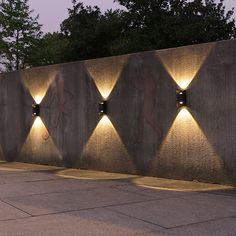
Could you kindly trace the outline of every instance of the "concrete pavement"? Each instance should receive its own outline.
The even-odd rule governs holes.
[[[0,236],[11,235],[84,235],[88,236],[93,235],[111,236],[122,235],[135,235],[142,236],[165,235],[236,235],[236,191],[233,187],[181,181],[151,178],[91,171],[86,171],[17,163],[8,163],[0,162]]]

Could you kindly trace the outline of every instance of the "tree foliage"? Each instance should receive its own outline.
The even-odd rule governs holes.
[[[67,55],[66,49],[68,44],[68,40],[67,39],[63,34],[56,32],[52,33],[47,33],[41,37],[40,41],[38,42],[38,46],[31,49],[31,52],[29,56],[30,65],[33,66],[42,66],[46,65],[62,63],[62,62],[66,62],[65,57],[66,53]]]
[[[200,43],[215,41],[234,38],[236,34],[235,23],[233,17],[233,9],[229,11],[225,10],[224,0],[220,0],[218,3],[214,0],[195,0],[191,1],[183,0],[114,0],[127,9],[125,10],[115,10],[117,11],[108,10],[103,15],[98,7],[84,7],[82,3],[73,0],[73,8],[69,10],[69,17],[62,23],[61,28],[63,34],[68,37],[68,54],[65,60],[76,60],[115,55],[140,51],[158,49]]]
[[[127,12],[123,13],[126,15],[126,24],[125,35],[127,39],[129,47],[119,48],[124,52],[146,50],[173,47],[185,45],[215,41],[234,38],[236,34],[234,18],[232,18],[233,14],[233,10],[225,11],[224,0],[222,0],[218,3],[214,0],[195,0],[193,1],[181,0],[115,0],[127,8]],[[131,43],[136,41],[136,43]]]
[[[68,38],[69,43],[66,52],[67,52],[65,56],[67,60],[71,60],[86,59],[106,56],[111,54],[110,45],[116,38],[121,32],[123,27],[122,17],[122,13],[119,9],[115,11],[109,10],[103,14],[97,6],[93,7],[89,6],[84,7],[82,3],[78,3],[75,1],[73,1],[74,4],[72,9],[69,9],[69,16],[61,25],[61,30],[64,35]]]
[[[38,46],[39,39],[42,33],[40,29],[41,29],[41,25],[37,23],[38,17],[33,18],[31,15],[33,11],[29,9],[28,0],[2,0],[0,4],[0,39],[1,61],[2,64],[5,68],[5,70],[17,70],[21,68],[24,68],[30,65],[30,58],[31,52],[34,48]]]

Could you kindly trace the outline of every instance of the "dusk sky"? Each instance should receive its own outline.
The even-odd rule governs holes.
[[[48,32],[59,31],[60,29],[60,25],[63,20],[67,18],[68,14],[67,8],[70,8],[72,5],[71,0],[29,0],[30,7],[35,10],[35,14],[39,14],[40,16],[39,22],[44,25],[43,26],[43,32]],[[113,4],[113,0],[102,0],[98,1],[94,0],[83,0],[84,5],[97,5],[103,10],[109,9],[112,8],[114,9],[119,7],[119,5],[114,3]],[[236,0],[225,0],[225,3],[228,9],[234,7],[236,8]]]

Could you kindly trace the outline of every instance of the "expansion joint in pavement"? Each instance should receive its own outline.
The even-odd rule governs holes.
[[[16,205],[11,204],[6,201],[5,201],[2,199],[0,199],[1,202],[14,208],[32,217],[33,217],[33,215],[27,212],[22,209],[15,206]]]

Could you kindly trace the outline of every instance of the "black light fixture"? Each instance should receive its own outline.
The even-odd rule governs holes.
[[[41,116],[40,115],[40,105],[38,104],[33,104],[32,107],[32,116],[35,117]]]
[[[107,114],[107,101],[100,101],[99,104],[99,113],[100,115],[104,115]]]
[[[186,106],[187,104],[187,97],[186,90],[177,90],[176,93],[177,98],[177,102],[176,106],[179,107]]]

